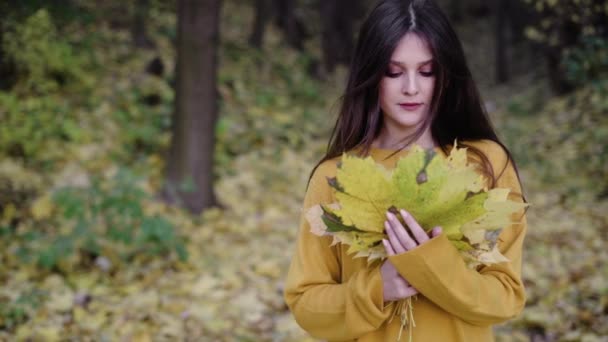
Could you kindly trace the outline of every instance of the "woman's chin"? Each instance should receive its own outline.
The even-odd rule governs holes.
[[[422,122],[421,118],[417,116],[414,115],[410,116],[405,116],[401,115],[400,117],[394,119],[397,119],[395,120],[391,120],[396,129],[403,130],[409,130],[417,128]]]

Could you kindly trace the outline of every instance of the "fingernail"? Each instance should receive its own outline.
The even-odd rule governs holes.
[[[406,210],[401,209],[400,211],[401,215],[405,218],[408,214],[409,216],[408,212],[404,211]]]
[[[386,216],[389,220],[394,218],[394,215],[392,213],[388,212],[387,211]]]

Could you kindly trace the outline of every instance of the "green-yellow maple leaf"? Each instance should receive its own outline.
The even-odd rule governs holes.
[[[371,156],[364,159],[344,154],[336,176],[339,185],[334,185],[336,198],[340,204],[341,209],[333,211],[342,221],[346,225],[351,225],[366,231],[383,232],[383,218],[386,212],[393,204],[393,200],[397,195],[396,189],[393,185],[390,176],[390,172],[375,163]]]
[[[400,160],[392,171],[388,171],[369,157],[365,158],[343,155],[335,179],[330,179],[330,185],[335,191],[336,203],[325,206],[315,206],[306,214],[313,232],[319,235],[329,234],[334,236],[334,243],[340,242],[349,245],[348,253],[356,253],[356,257],[366,257],[371,260],[386,256],[380,241],[387,236],[382,233],[386,210],[402,207],[412,214],[423,228],[428,230],[440,225],[446,235],[461,252],[471,267],[484,263],[502,262],[506,260],[497,249],[496,240],[499,230],[513,223],[511,215],[528,205],[507,200],[509,189],[484,189],[484,180],[467,161],[466,149],[460,149],[455,146],[447,158],[437,155],[431,150],[427,151],[415,146]]]

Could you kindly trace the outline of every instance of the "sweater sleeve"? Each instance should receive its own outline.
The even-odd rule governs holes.
[[[343,282],[340,261],[339,246],[331,246],[331,237],[320,237],[311,233],[309,224],[304,217],[305,210],[314,205],[322,203],[331,203],[333,196],[320,167],[312,178],[304,200],[304,210],[301,216],[297,241],[285,285],[284,298],[299,325],[314,337],[335,341],[353,340],[379,328],[390,315],[390,310],[383,309],[383,292],[380,265],[355,271],[349,279]]]
[[[514,224],[504,228],[499,236],[498,245],[500,251],[510,261],[481,267],[477,270],[468,268],[459,252],[443,234],[414,249],[401,254],[389,257],[399,273],[426,297],[448,312],[473,325],[486,326],[503,322],[518,315],[525,306],[525,289],[521,279],[522,247],[527,226],[524,210],[513,215]],[[512,189],[510,199],[522,202],[521,187],[514,169],[510,161],[497,183],[497,187]],[[506,162],[506,153],[494,149],[490,159],[497,175],[500,174]]]

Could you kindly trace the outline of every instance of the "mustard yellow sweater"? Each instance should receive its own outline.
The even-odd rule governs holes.
[[[499,237],[499,249],[511,261],[494,265],[469,269],[456,249],[443,234],[412,250],[389,258],[403,277],[419,291],[417,300],[413,300],[413,310],[416,326],[413,330],[413,342],[459,341],[468,342],[494,341],[492,325],[503,322],[518,315],[525,305],[525,291],[521,280],[522,246],[526,229],[526,221],[523,211],[516,217],[522,224],[505,227]],[[287,276],[284,298],[299,325],[314,337],[330,341],[396,341],[400,325],[398,316],[388,322],[396,305],[383,302],[383,289],[379,263],[368,267],[366,258],[353,258],[341,244],[330,246],[332,237],[320,237],[311,233],[308,223],[302,215],[295,250]],[[325,177],[335,177],[337,158],[321,164],[312,177],[304,201],[304,211],[315,204],[336,202],[331,189]],[[499,175],[506,163],[506,155],[500,146],[492,141],[483,140],[470,143],[484,152],[491,162],[495,175]],[[409,152],[403,151],[385,160],[393,151],[372,148],[370,154],[374,160],[388,168],[394,168],[398,159]],[[521,189],[513,166],[509,164],[497,183],[497,187],[509,188],[521,195]],[[409,335],[405,330],[401,341],[407,341]],[[514,195],[510,199],[522,201],[521,196]]]

